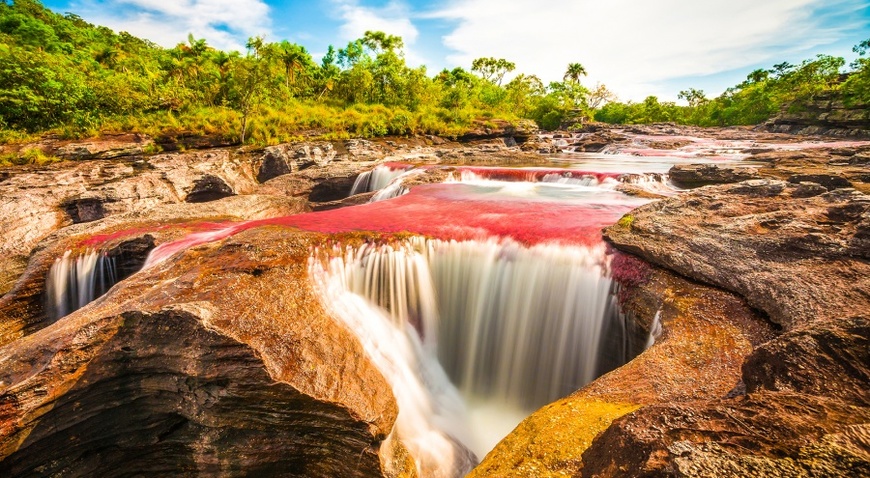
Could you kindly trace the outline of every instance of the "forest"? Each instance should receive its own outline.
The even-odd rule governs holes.
[[[651,96],[640,102],[621,102],[605,85],[584,86],[585,69],[580,62],[567,62],[563,80],[546,84],[534,74],[516,72],[515,64],[504,58],[479,58],[469,65],[435,73],[406,64],[401,38],[373,30],[344,46],[332,47],[317,62],[304,46],[286,41],[269,42],[262,38],[249,38],[244,52],[222,51],[191,35],[173,48],[163,48],[147,40],[91,24],[74,14],[54,13],[36,0],[0,0],[0,143],[21,142],[47,132],[74,139],[110,132],[136,132],[155,135],[181,132],[221,136],[238,143],[271,144],[293,140],[303,135],[330,138],[423,134],[458,136],[475,126],[498,120],[513,122],[526,118],[549,130],[593,120],[611,123],[669,122],[703,126],[760,124],[783,108],[798,108],[813,96],[826,91],[841,95],[846,103],[870,104],[870,38],[854,46],[859,58],[847,66],[845,59],[821,54],[797,65],[782,63],[752,72],[743,82],[710,99],[703,91],[691,89],[678,93],[689,105],[683,106]]]

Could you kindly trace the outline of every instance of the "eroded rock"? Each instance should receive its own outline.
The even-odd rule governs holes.
[[[412,476],[416,473],[401,442],[389,439],[397,411],[388,383],[367,358],[354,334],[326,315],[306,281],[308,249],[322,238],[283,230],[268,229],[244,232],[226,242],[199,247],[132,277],[112,289],[107,296],[33,334],[0,347],[0,469],[6,477],[51,474],[116,476],[134,474],[226,475],[357,476]]]
[[[867,256],[866,250],[857,246],[863,236],[865,215],[870,214],[870,196],[848,189],[837,190],[805,198],[805,188],[781,181],[754,180],[731,185],[707,187],[644,206],[630,213],[629,218],[605,230],[606,237],[619,247],[688,277],[733,291],[746,298],[751,305],[766,312],[772,320],[789,329],[821,319],[841,316],[844,310],[860,311],[870,309],[870,264],[853,258]]]

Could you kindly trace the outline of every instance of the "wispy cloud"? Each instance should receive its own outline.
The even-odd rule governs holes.
[[[146,38],[161,45],[169,47],[186,40],[187,34],[191,33],[197,38],[206,38],[210,45],[223,49],[243,50],[247,37],[259,35],[269,36],[271,32],[269,16],[269,6],[262,0],[82,0],[70,4],[70,8],[91,22]]]
[[[517,63],[518,71],[535,72],[547,81],[560,79],[568,62],[582,62],[590,73],[590,83],[602,81],[625,98],[637,99],[660,88],[663,81],[686,76],[713,74],[780,58],[786,53],[820,47],[843,39],[843,35],[860,27],[863,20],[858,16],[849,21],[829,25],[820,12],[856,12],[867,6],[865,0],[704,0],[648,0],[641,2],[630,0],[584,0],[543,6],[540,0],[463,0],[454,2],[429,16],[457,22],[454,30],[443,38],[444,44],[455,52],[447,58],[451,62],[469,66],[474,58],[485,56],[503,57]]]

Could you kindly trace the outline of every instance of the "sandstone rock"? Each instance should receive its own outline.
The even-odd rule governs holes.
[[[68,249],[80,250],[88,246],[82,244],[95,235],[104,237],[101,246],[109,255],[117,256],[119,273],[124,276],[136,271],[144,262],[149,251],[154,245],[172,240],[191,231],[181,221],[194,221],[199,222],[260,219],[293,214],[307,210],[307,201],[298,199],[272,196],[246,195],[231,197],[210,203],[166,205],[109,217],[94,222],[72,225],[50,235],[37,246],[31,258],[20,267],[19,274],[10,284],[10,291],[0,298],[0,346],[44,328],[51,323],[46,311],[44,293],[48,272],[53,263]],[[182,223],[175,229],[166,226],[175,223]]]
[[[746,180],[759,178],[758,172],[755,168],[733,167],[721,167],[711,164],[694,164],[690,165],[675,165],[670,169],[668,174],[670,179],[676,186],[684,188],[692,188],[706,185],[717,184],[735,183]]]
[[[865,291],[870,290],[870,265],[853,259],[868,257],[867,249],[855,246],[863,239],[865,215],[870,214],[870,197],[852,190],[838,190],[811,197],[803,197],[805,189],[782,181],[756,180],[723,186],[711,186],[641,207],[631,212],[629,218],[605,230],[606,237],[619,247],[691,278],[733,291],[746,298],[751,305],[767,313],[771,319],[789,329],[820,319],[840,316],[844,310],[869,310],[870,300]]]
[[[860,408],[810,395],[766,392],[713,402],[650,406],[619,419],[595,440],[583,456],[584,466],[582,476],[635,477],[668,477],[675,476],[712,477],[731,476],[800,477],[845,477],[864,476],[869,470],[866,447],[868,408]]]
[[[200,247],[118,284],[106,297],[37,332],[0,348],[0,472],[5,476],[53,475],[86,476],[121,476],[146,474],[201,475],[380,476],[415,475],[402,443],[390,438],[397,411],[390,389],[378,370],[368,361],[356,337],[325,314],[306,282],[308,248],[323,239],[277,230],[247,232],[227,242]]]
[[[299,167],[294,158],[289,156],[286,145],[279,145],[266,148],[258,171],[257,180],[262,183],[274,178],[297,171]]]
[[[870,377],[870,322],[862,313],[870,309],[866,233],[870,211],[870,198],[852,189],[827,190],[816,183],[791,184],[779,181],[755,180],[732,185],[707,187],[637,209],[605,233],[617,245],[688,276],[737,292],[785,328],[785,333],[761,345],[746,357],[738,386],[725,397],[682,403],[665,403],[645,407],[614,421],[584,452],[582,476],[843,476],[861,476],[870,471],[867,446],[870,394],[866,386]]]
[[[107,159],[142,155],[155,144],[149,136],[134,134],[124,135],[104,135],[98,138],[82,142],[57,141],[48,140],[37,146],[48,153],[63,159],[74,160]]]
[[[805,102],[795,105],[791,104],[785,105],[779,113],[760,127],[764,130],[783,133],[825,135],[845,137],[858,137],[863,138],[870,137],[870,114],[867,105],[859,104],[846,105],[842,98],[835,92],[824,92]]]
[[[794,175],[788,178],[788,181],[792,183],[798,183],[807,182],[819,184],[828,190],[843,188],[849,188],[853,186],[849,181],[844,178],[838,176],[818,174],[802,174],[798,175]]]
[[[636,470],[643,470],[644,476],[672,476],[675,472],[690,476],[720,476],[726,471],[735,476],[861,476],[870,470],[866,446],[870,413],[870,394],[866,387],[870,373],[870,321],[862,316],[849,319],[824,321],[782,335],[761,346],[748,356],[742,367],[745,390],[736,397],[702,402],[647,407],[618,420],[596,440],[584,454],[584,476],[637,476]]]

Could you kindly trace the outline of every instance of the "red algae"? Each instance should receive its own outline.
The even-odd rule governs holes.
[[[408,194],[393,199],[344,208],[252,221],[220,224],[213,223],[179,240],[159,246],[154,250],[148,264],[155,264],[186,248],[223,239],[249,229],[267,226],[282,226],[323,233],[339,233],[359,231],[386,233],[412,233],[445,240],[469,240],[496,237],[510,238],[527,245],[551,242],[564,244],[592,246],[602,242],[601,229],[613,223],[638,204],[630,201],[578,201],[570,202],[489,196],[463,184],[429,184],[415,187]]]
[[[215,230],[226,226],[229,222],[217,222],[209,221],[206,222],[177,223],[130,228],[104,234],[97,234],[89,237],[79,242],[77,246],[84,247],[97,247],[101,245],[115,240],[137,236],[153,232],[174,229],[184,230],[192,232]]]

